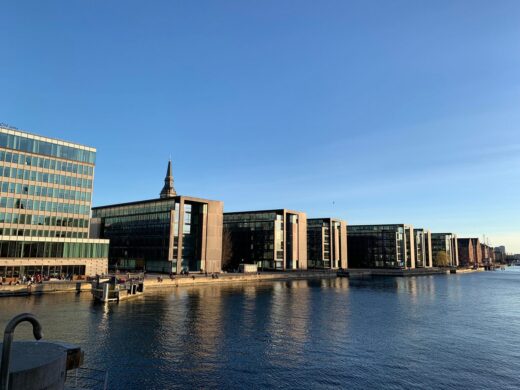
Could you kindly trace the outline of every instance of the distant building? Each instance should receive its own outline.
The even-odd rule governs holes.
[[[90,147],[36,135],[0,126],[0,277],[9,278],[38,275],[53,277],[94,275],[107,272],[108,240],[89,240],[89,221],[93,184],[96,150]]]
[[[501,253],[505,254],[506,252],[506,247],[504,246],[497,246],[499,247],[495,247],[495,251],[501,252]]]
[[[482,254],[481,249],[480,242],[478,238],[458,238],[457,241],[458,250],[459,258],[459,265],[469,267],[482,266]]]
[[[283,209],[224,213],[224,234],[229,238],[232,251],[231,259],[225,259],[233,268],[242,262],[258,264],[259,269],[268,270],[302,270],[307,269],[307,218],[305,213]]]
[[[433,265],[437,267],[438,266],[446,266],[455,267],[459,265],[458,251],[457,240],[457,236],[452,233],[432,233],[432,247]],[[445,252],[446,256],[447,264],[441,264],[440,260]]]
[[[484,243],[480,243],[480,248],[482,256],[482,262],[485,266],[486,265],[494,263],[494,248]]]
[[[144,270],[151,272],[178,273],[182,271],[198,271],[221,272],[223,202],[177,195],[173,185],[173,176],[171,170],[171,162],[169,162],[164,186],[159,198],[141,201],[97,207],[93,208],[93,230],[98,231],[101,237],[110,239],[109,261],[111,269],[131,271]]]
[[[473,249],[472,240],[469,238],[457,238],[457,242],[459,257],[459,265],[464,267],[473,266],[475,265],[475,259],[474,261],[475,255]]]
[[[412,226],[404,224],[388,224],[386,225],[350,225],[348,228],[347,240],[349,268],[416,268],[415,255],[416,251],[415,247],[414,230]]]
[[[347,225],[345,221],[331,218],[315,218],[307,220],[307,246],[308,268],[329,269],[348,268],[347,255]]]
[[[431,232],[429,230],[421,229],[414,229],[415,259],[415,268],[430,268],[433,266],[432,255]]]
[[[494,252],[495,262],[497,263],[504,264],[507,262],[506,257],[506,251],[505,246],[494,247]]]

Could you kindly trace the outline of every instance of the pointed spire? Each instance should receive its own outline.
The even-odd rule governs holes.
[[[163,188],[160,194],[160,198],[167,198],[174,197],[177,195],[175,190],[174,187],[174,181],[172,173],[171,162],[171,158],[168,163],[168,165],[165,179],[164,180],[165,183]]]

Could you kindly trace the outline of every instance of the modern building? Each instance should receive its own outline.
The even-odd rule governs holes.
[[[457,238],[457,243],[459,259],[459,265],[462,266],[469,267],[482,266],[482,255],[481,246],[480,242],[478,238]]]
[[[496,263],[505,264],[506,262],[506,250],[505,246],[494,247],[494,253],[495,261]]]
[[[386,225],[349,225],[347,238],[348,246],[348,254],[349,268],[416,268],[415,254],[414,231],[412,225],[400,224],[388,224]]]
[[[347,253],[347,226],[346,222],[338,219],[328,218],[315,218],[307,220],[307,248],[308,268],[327,269],[348,268]]]
[[[482,262],[485,266],[486,265],[494,263],[495,258],[494,253],[494,248],[484,243],[480,243],[480,247],[482,258]]]
[[[230,239],[231,255],[226,261],[232,269],[241,263],[257,264],[260,269],[267,270],[302,270],[307,269],[307,218],[306,213],[284,209],[224,213],[224,234]]]
[[[101,237],[110,239],[109,268],[130,271],[145,270],[150,272],[177,273],[184,271],[192,271],[221,272],[223,202],[187,196],[178,196],[174,188],[171,164],[169,161],[164,185],[159,198],[148,200],[97,207],[93,208],[93,230]]]
[[[483,265],[482,259],[482,255],[481,246],[479,238],[471,238],[471,241],[473,249],[474,257],[473,262],[479,266]]]
[[[475,259],[474,261],[475,255],[473,249],[472,240],[469,238],[457,238],[457,242],[459,257],[459,265],[464,267],[473,266],[475,265]]]
[[[432,255],[431,232],[428,230],[417,228],[413,230],[415,237],[414,236],[415,252],[415,268],[430,268],[433,266]]]
[[[73,143],[31,134],[14,128],[0,126],[0,276],[4,278],[38,275],[51,277],[97,275],[107,272],[108,240],[89,239],[89,225],[96,153],[96,149]]]
[[[457,236],[452,233],[432,233],[432,251],[433,265],[437,267],[438,266],[446,266],[455,267],[459,265],[458,251],[457,240]]]

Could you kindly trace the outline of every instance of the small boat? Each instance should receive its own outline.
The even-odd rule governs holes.
[[[91,290],[93,298],[98,301],[104,302],[119,301],[139,296],[144,293],[144,274],[138,274],[134,275],[130,274],[124,275],[111,275],[103,277],[99,276],[93,281]]]

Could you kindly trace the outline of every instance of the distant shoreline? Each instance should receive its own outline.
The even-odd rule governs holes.
[[[162,274],[147,274],[145,280],[145,291],[150,290],[166,290],[178,287],[189,287],[203,285],[239,284],[243,283],[315,279],[329,279],[337,277],[336,270],[310,270],[306,271],[294,271],[264,272],[244,274],[240,273],[221,273],[215,277],[198,273],[186,276],[176,276],[171,280],[169,276]],[[0,299],[4,297],[16,297],[57,293],[73,293],[90,292],[92,283],[85,281],[53,281],[30,285],[0,285]],[[444,275],[450,272],[445,269],[426,269],[404,270],[382,269],[378,270],[372,269],[348,269],[351,278],[378,277],[405,277],[435,275]],[[481,269],[457,269],[458,274],[470,273],[484,271]]]

